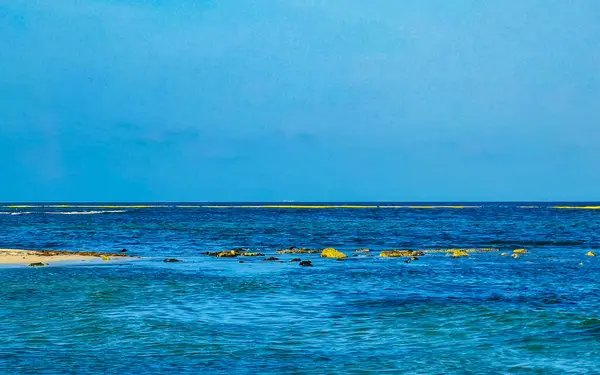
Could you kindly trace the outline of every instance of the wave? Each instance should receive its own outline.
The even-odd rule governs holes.
[[[25,215],[32,214],[32,212],[0,212],[0,215],[9,215],[13,216],[20,215]]]
[[[106,211],[79,211],[59,212],[44,212],[45,214],[62,215],[92,215],[96,214],[113,213],[123,213],[127,211],[125,210],[110,210]]]

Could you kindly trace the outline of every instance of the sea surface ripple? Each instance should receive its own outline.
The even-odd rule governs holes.
[[[564,206],[597,207],[594,203],[569,204],[559,203],[471,204],[416,208],[416,204],[389,203],[397,209],[376,208],[382,203],[327,204],[331,206],[376,206],[372,208],[271,208],[252,204],[220,209],[194,203],[169,204],[43,205],[2,205],[0,217],[0,248],[53,249],[114,252],[124,248],[144,258],[138,262],[64,263],[36,269],[20,266],[0,266],[0,374],[168,374],[229,373],[252,374],[308,373],[525,374],[600,374],[600,257],[586,257],[586,253],[600,248],[600,210],[588,209],[560,209]],[[442,253],[427,254],[408,264],[401,258],[380,258],[377,251],[391,249],[479,248],[496,247],[501,250],[454,259]],[[346,261],[319,258],[319,254],[277,255],[275,250],[294,246],[312,248],[334,247],[351,255]],[[243,246],[281,259],[267,263],[260,258],[220,259],[203,255],[206,251],[224,250]],[[517,259],[499,254],[525,247],[529,252]],[[301,267],[289,260],[296,257],[313,261],[314,267]],[[352,256],[358,248],[371,248],[371,255]],[[181,259],[181,263],[163,263],[165,257]]]

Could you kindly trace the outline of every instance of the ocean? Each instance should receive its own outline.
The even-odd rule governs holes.
[[[593,203],[364,203],[303,204],[314,208],[300,208],[298,203],[207,204],[189,203],[44,205],[40,204],[0,204],[0,248],[119,252],[122,248],[143,259],[132,261],[51,263],[47,268],[0,265],[0,374],[282,374],[286,373],[353,374],[600,374],[600,257],[585,256],[590,251],[600,254],[600,212]],[[381,258],[378,252],[391,249],[450,249],[495,248],[499,251],[469,253],[468,257],[454,258],[443,252],[428,253],[406,264],[406,258]],[[276,250],[294,247],[321,248],[332,247],[349,255],[344,261],[320,258],[319,254],[276,254]],[[262,257],[216,258],[203,253],[242,247],[266,254]],[[313,267],[301,267],[291,259],[311,260]],[[529,251],[516,259],[509,255],[520,247]],[[164,258],[177,258],[182,262],[164,263]],[[359,248],[369,248],[371,253],[354,253]],[[263,261],[272,255],[280,260]]]

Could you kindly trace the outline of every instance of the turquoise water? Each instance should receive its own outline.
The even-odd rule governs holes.
[[[116,251],[125,248],[144,259],[132,262],[65,263],[37,269],[11,266],[0,266],[0,374],[63,374],[332,373],[507,374],[600,374],[600,295],[598,291],[600,257],[585,257],[588,251],[600,252],[600,210],[559,210],[548,204],[483,204],[476,208],[452,209],[238,209],[178,208],[173,205],[141,209],[119,208],[0,207],[0,248],[38,248],[75,250]],[[378,258],[378,251],[392,248],[415,249],[449,248],[498,247],[501,251],[454,259],[440,253],[428,254],[408,264],[401,259]],[[334,247],[351,255],[345,262],[320,258],[318,254],[276,255],[274,250],[291,246]],[[217,259],[201,253],[244,246],[280,258],[281,262],[265,262],[261,258]],[[530,252],[516,259],[498,254],[518,248],[527,248]],[[289,261],[296,257],[312,260],[314,267],[307,269]],[[370,256],[352,256],[354,250],[365,247],[374,250]],[[163,263],[165,257],[178,257],[182,263]]]

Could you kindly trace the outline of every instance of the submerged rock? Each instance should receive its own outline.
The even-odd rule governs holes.
[[[410,259],[406,259],[405,261],[404,259],[404,263],[409,263],[412,261]]]
[[[508,253],[505,252],[500,255],[502,256],[508,256]]]
[[[265,261],[277,261],[280,259],[276,257],[270,257],[262,260]]]
[[[299,266],[306,267],[312,267],[313,265],[311,261],[307,260],[303,261],[302,260],[299,264]]]
[[[515,249],[513,252],[513,253],[518,254],[524,254],[529,252],[525,249]]]
[[[178,259],[174,258],[167,258],[162,261],[168,263],[173,262],[182,262]]]
[[[380,257],[408,257],[423,256],[425,252],[418,250],[420,251],[406,250],[390,250],[386,251],[382,251],[380,254]]]
[[[299,258],[295,258],[290,261],[291,262],[301,262],[301,259]]]
[[[361,249],[355,250],[356,253],[369,253],[370,251],[370,249],[366,248]]]
[[[516,259],[520,257],[519,253],[516,253],[512,254],[512,257]]]
[[[36,263],[31,263],[30,262],[29,267],[39,267],[48,266],[48,263],[38,262],[34,262]]]
[[[321,257],[328,258],[339,259],[343,258],[347,258],[347,255],[333,248],[325,248],[321,253]]]
[[[590,251],[585,255],[592,257],[595,257],[596,255],[594,252]]]
[[[414,256],[410,259],[413,261],[415,261],[419,260],[419,258]]]
[[[119,252],[124,253],[129,251],[127,249],[123,249]]]
[[[245,263],[245,261],[241,260],[238,262],[241,264]]]

